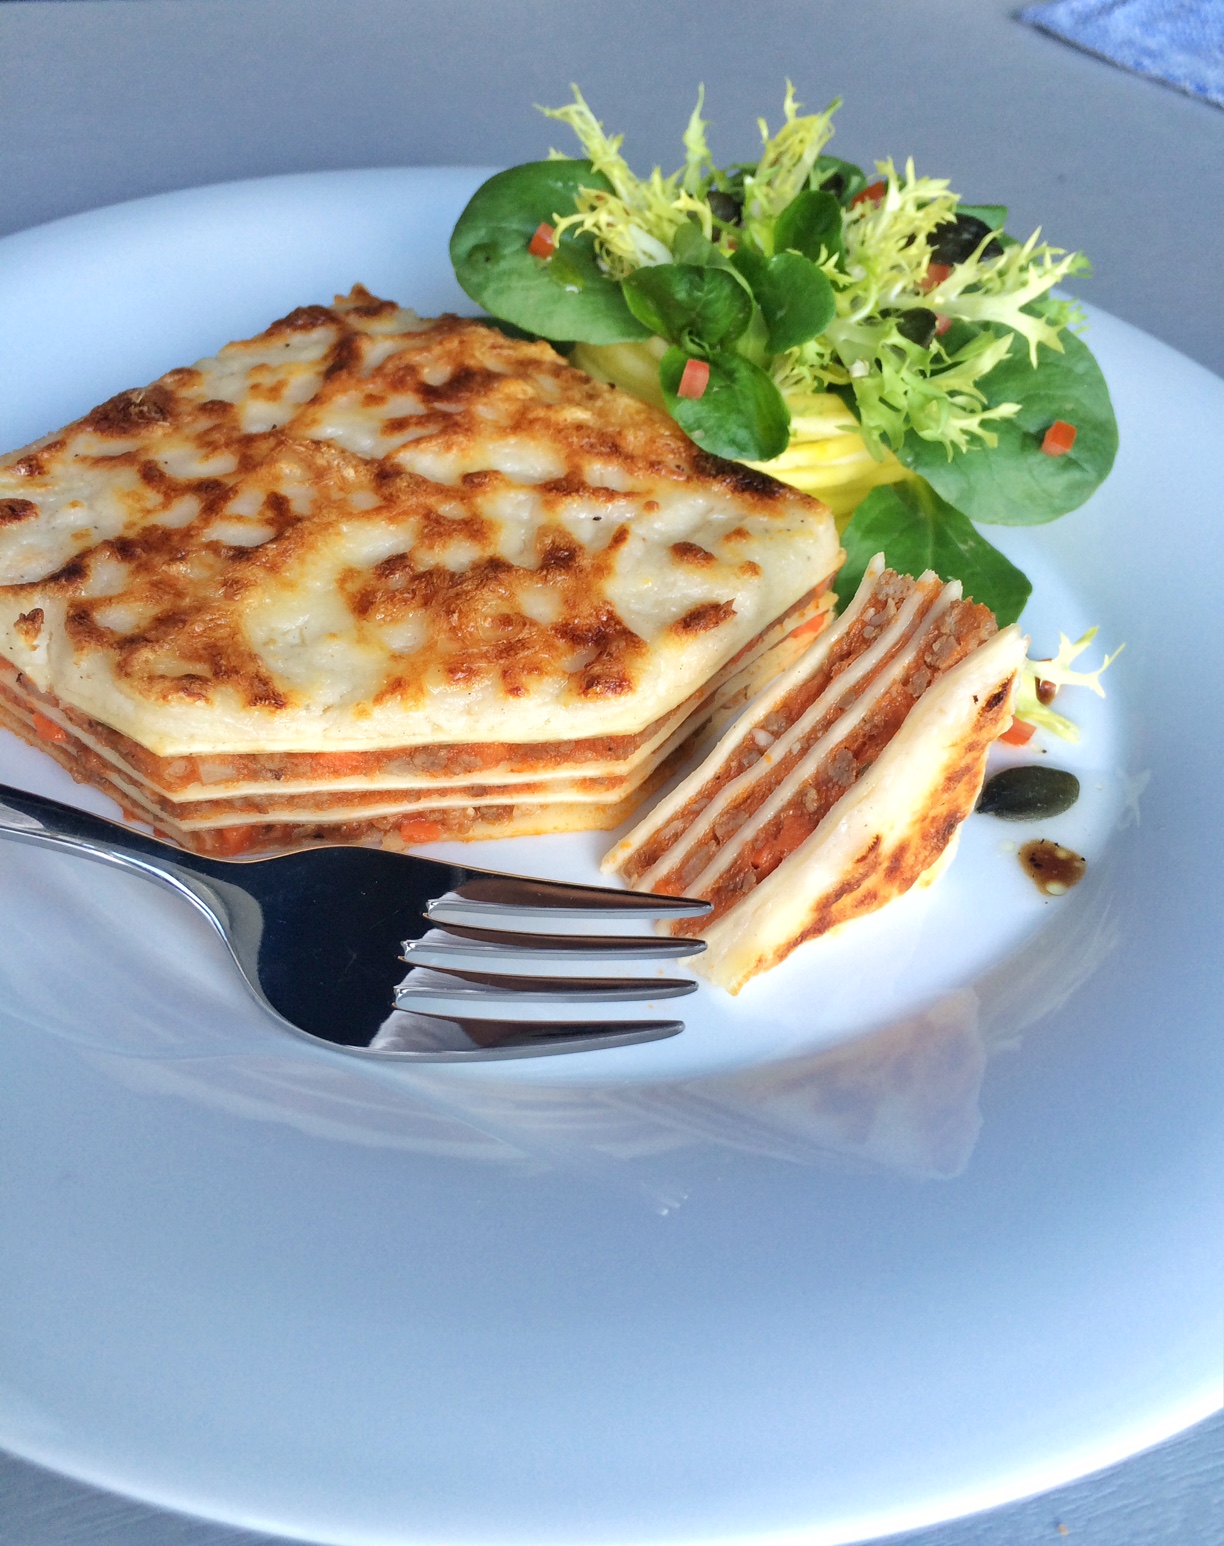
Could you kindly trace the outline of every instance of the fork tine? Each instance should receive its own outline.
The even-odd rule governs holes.
[[[487,945],[513,947],[517,949],[546,949],[564,953],[607,954],[609,958],[648,957],[686,957],[702,953],[709,947],[704,940],[671,936],[629,935],[538,934],[458,923],[450,920],[437,920],[437,933]]]
[[[459,922],[479,916],[499,915],[541,918],[581,918],[597,924],[600,913],[608,918],[636,917],[645,921],[657,918],[703,917],[711,910],[711,903],[699,900],[520,877],[487,874],[468,876],[448,895],[430,900],[425,913],[430,919],[440,921],[448,915]]]
[[[404,941],[402,958],[409,966],[431,966],[502,972],[524,969],[548,969],[562,976],[589,973],[599,968],[630,962],[649,962],[691,957],[706,949],[704,942],[648,937],[615,937],[516,935],[508,931],[466,929],[449,938],[450,930],[433,930],[421,939]]]
[[[685,1029],[682,1020],[582,1022],[560,1021],[543,1023],[449,1014],[439,1016],[400,1012],[385,1025],[369,1050],[374,1055],[423,1061],[472,1061],[529,1057],[630,1045],[671,1037]]]
[[[493,978],[482,981],[480,974],[442,972],[443,982],[432,978],[428,983],[415,984],[411,977],[395,991],[396,1008],[444,1014],[480,1014],[483,1006],[517,1008],[528,1003],[573,1006],[606,1003],[633,1003],[682,996],[695,992],[698,984],[691,979],[571,979],[562,981],[534,978]]]

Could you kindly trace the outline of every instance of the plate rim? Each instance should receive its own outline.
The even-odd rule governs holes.
[[[475,177],[487,169],[461,167],[337,168],[319,172],[299,172],[203,184],[124,201],[56,219],[0,239],[0,256],[10,249],[8,243],[19,243],[32,236],[74,228],[119,210],[136,210],[188,199],[195,195],[236,190],[265,190],[273,185],[303,184],[316,179],[334,180],[338,184],[355,176],[460,174]],[[1038,1482],[1001,1495],[986,1495],[954,1514],[939,1512],[928,1517],[913,1516],[912,1522],[879,1526],[891,1532],[912,1529],[973,1513],[1021,1498],[1036,1495],[1126,1458],[1168,1438],[1221,1409],[1219,1390],[1205,1390],[1174,1423],[1156,1423],[1153,1428],[1120,1446],[1104,1446],[1089,1465],[1072,1460],[1064,1473],[1055,1468]],[[68,1471],[53,1463],[53,1468],[114,1491],[114,1482],[84,1469]],[[137,1493],[126,1487],[124,1492],[168,1508],[183,1509],[184,1503],[143,1490]],[[1183,364],[1194,366],[1208,381],[1220,383],[1212,372],[1157,340],[1152,340]],[[863,1536],[839,1534],[823,1536],[809,1528],[801,1532],[804,1540],[850,1541]],[[8,1442],[13,1452],[42,1465],[48,1463],[37,1454],[24,1452]],[[780,1542],[792,1538],[789,1532],[759,1537]],[[202,1516],[233,1523],[240,1521],[210,1512]],[[1141,338],[1148,337],[1129,323],[1120,324]]]

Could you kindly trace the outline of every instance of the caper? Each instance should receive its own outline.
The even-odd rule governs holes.
[[[977,217],[958,213],[953,219],[939,223],[934,229],[929,239],[932,261],[953,266],[969,258],[991,231],[991,227]],[[987,259],[1001,255],[1003,249],[997,239],[992,239],[980,254]]]
[[[1023,821],[1054,816],[1063,813],[1076,803],[1080,792],[1079,779],[1067,771],[1043,765],[1024,765],[1005,769],[987,780],[975,808],[979,812],[992,815],[1004,820]]]

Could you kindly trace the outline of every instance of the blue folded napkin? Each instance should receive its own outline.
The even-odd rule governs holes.
[[[1224,106],[1224,20],[1220,0],[1052,0],[1048,3],[1025,6],[1019,19],[1133,72],[1159,80],[1188,93]]]

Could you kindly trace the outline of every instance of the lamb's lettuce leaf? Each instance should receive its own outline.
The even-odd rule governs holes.
[[[773,230],[773,252],[795,251],[816,262],[832,257],[841,258],[844,252],[842,208],[832,193],[809,189],[800,193],[778,217]]]
[[[792,410],[800,442],[811,403],[839,396],[856,414],[868,474],[853,480],[859,506],[846,535],[853,556],[842,583],[852,587],[856,565],[882,546],[898,568],[934,566],[1006,617],[1018,615],[1029,582],[976,531],[972,522],[1034,525],[1081,505],[1109,471],[1118,440],[1107,390],[1090,353],[1072,329],[1081,320],[1073,302],[1055,298],[1055,286],[1088,269],[1080,255],[1006,235],[1004,206],[963,204],[945,180],[917,175],[912,162],[878,161],[873,174],[827,153],[834,108],[805,114],[788,84],[781,126],[772,134],[762,121],[759,159],[721,169],[712,162],[700,97],[684,133],[684,166],[639,177],[577,91],[573,103],[547,113],[575,130],[585,159],[554,158],[501,173],[476,193],[456,228],[451,251],[461,283],[488,311],[539,336],[578,342],[609,380],[627,355],[636,368],[622,384],[666,408],[705,450],[762,464],[785,451]],[[679,397],[676,389],[688,358],[707,361],[711,376],[701,398]],[[1076,426],[1075,445],[1061,457],[1040,450],[1045,432],[1056,419]],[[916,476],[868,494],[870,465],[897,474],[893,453]],[[553,226],[558,246],[546,261],[527,250],[539,223]],[[831,499],[845,470],[845,456],[829,470]],[[811,457],[805,487],[820,473]]]
[[[767,330],[766,349],[770,355],[777,356],[814,338],[826,328],[836,313],[835,294],[827,276],[814,262],[796,252],[787,250],[767,259],[747,247],[736,252],[732,261],[746,280],[759,307]]]
[[[729,350],[713,351],[708,357],[710,375],[704,393],[696,399],[678,397],[677,388],[690,356],[685,350],[673,347],[664,355],[659,368],[659,377],[668,411],[699,446],[715,455],[751,461],[769,460],[784,451],[789,439],[789,414],[781,395],[769,375],[740,354]]]
[[[823,152],[816,158],[809,180],[811,188],[831,193],[844,207],[850,207],[857,195],[867,187],[869,179],[862,169],[856,164]]]
[[[685,262],[640,268],[623,282],[624,297],[634,316],[653,333],[693,354],[703,355],[733,344],[747,329],[753,308],[752,296],[733,273],[718,267],[703,267]]]

